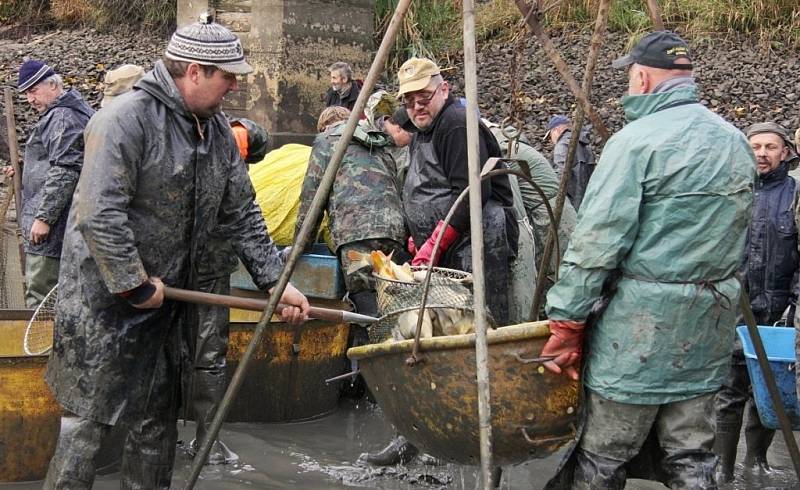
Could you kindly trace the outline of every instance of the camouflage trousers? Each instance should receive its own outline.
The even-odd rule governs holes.
[[[385,254],[392,254],[392,260],[398,264],[409,262],[412,258],[403,245],[391,239],[368,239],[359,241],[347,243],[340,246],[337,251],[338,258],[344,275],[344,280],[350,301],[354,304],[357,313],[373,316],[378,315],[376,294],[372,277],[372,270],[367,266],[352,271],[353,263],[347,256],[349,251],[354,251],[360,254],[367,254],[378,249]]]
[[[714,439],[714,393],[708,394],[686,400],[659,405],[638,405],[614,402],[603,398],[587,390],[586,405],[586,421],[582,436],[574,455],[576,459],[572,489],[624,489],[626,480],[626,464],[639,454],[651,430],[655,431],[663,455],[658,468],[663,476],[663,483],[672,489],[716,489],[714,475],[717,459],[712,450]]]

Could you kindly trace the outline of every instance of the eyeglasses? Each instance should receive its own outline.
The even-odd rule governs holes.
[[[418,104],[424,107],[429,104],[436,94],[439,88],[443,82],[437,85],[434,90],[430,95],[426,97],[422,96],[418,97],[411,97],[411,98],[404,96],[401,101],[404,106],[408,109],[414,109],[416,106]]]

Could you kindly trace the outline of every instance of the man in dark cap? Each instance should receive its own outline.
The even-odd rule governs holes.
[[[799,186],[788,172],[797,166],[798,157],[788,131],[773,121],[751,125],[745,132],[756,157],[757,178],[752,218],[748,227],[746,246],[742,264],[743,285],[747,288],[752,310],[759,325],[773,325],[786,318],[789,327],[793,322],[794,313],[786,310],[793,309],[796,299],[798,264],[798,235],[795,219]],[[752,397],[751,386],[741,343],[737,337],[735,341],[730,372],[717,396],[715,452],[721,459],[717,474],[718,483],[733,481],[739,437],[745,411],[747,412],[745,469],[749,471],[769,471],[767,452],[774,435],[774,430],[766,429],[761,423]]]
[[[560,269],[560,279],[547,294],[547,311],[551,335],[540,355],[555,357],[544,367],[579,380],[585,329],[590,329],[583,372],[584,397],[577,441],[548,488],[586,488],[623,489],[630,471],[638,477],[657,479],[672,489],[716,489],[714,471],[718,460],[712,451],[714,436],[714,399],[728,371],[736,321],[736,301],[741,289],[735,274],[740,266],[752,201],[755,159],[747,140],[741,132],[699,103],[692,73],[692,58],[688,45],[673,32],[661,31],[647,34],[630,53],[613,64],[628,71],[629,92],[621,101],[629,123],[609,140],[588,186],[577,224]],[[644,449],[658,469],[650,473],[643,460],[627,465]],[[598,301],[605,309],[592,311]]]
[[[595,158],[589,137],[590,127],[587,125],[582,128],[579,134],[570,180],[567,189],[567,196],[576,211],[578,210],[582,201],[590,178],[594,170],[595,164]],[[545,138],[549,138],[554,146],[553,151],[553,166],[560,180],[565,167],[572,136],[571,122],[565,115],[557,115],[552,117],[548,123]]]
[[[94,461],[102,440],[113,425],[122,424],[127,430],[121,469],[122,488],[169,489],[177,437],[177,419],[181,377],[191,369],[189,328],[198,313],[192,308],[164,299],[164,285],[196,289],[199,282],[198,264],[205,258],[212,233],[228,240],[261,289],[271,291],[284,264],[268,233],[228,121],[220,111],[224,95],[237,87],[236,75],[250,73],[239,38],[207,16],[200,22],[179,29],[170,40],[164,58],[129,91],[121,95],[91,120],[85,131],[86,150],[83,170],[67,225],[52,352],[45,379],[64,410],[58,443],[49,467],[45,488],[91,489],[95,474]],[[290,306],[281,312],[283,320],[298,324],[305,319],[309,306],[305,297],[289,284],[280,300]]]
[[[28,307],[35,308],[58,282],[60,259],[65,230],[73,193],[79,178],[83,161],[83,130],[94,112],[75,89],[66,91],[61,77],[47,64],[38,60],[28,60],[23,63],[19,70],[18,91],[26,96],[28,101],[40,115],[40,119],[33,128],[25,146],[20,221],[23,232],[25,253],[26,303]],[[2,171],[8,176],[13,176],[13,168],[9,166]]]

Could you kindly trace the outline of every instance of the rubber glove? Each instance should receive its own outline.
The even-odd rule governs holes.
[[[460,233],[453,227],[449,225],[445,226],[444,221],[439,221],[436,227],[431,235],[419,249],[414,257],[411,264],[415,266],[424,265],[429,265],[434,266],[438,265],[439,260],[446,250],[460,237]],[[438,248],[436,256],[432,257],[434,245],[440,234],[442,234],[442,238]]]
[[[578,368],[582,357],[582,350],[585,326],[584,322],[565,320],[549,320],[549,326],[551,335],[541,352],[541,357],[553,357],[554,359],[543,363],[544,367],[554,373],[559,374],[564,373],[574,380],[579,380]]]
[[[412,236],[409,236],[407,242],[407,250],[413,258],[414,255],[415,256],[418,250]]]

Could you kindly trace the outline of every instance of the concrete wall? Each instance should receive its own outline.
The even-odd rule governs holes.
[[[346,61],[353,66],[355,79],[365,77],[373,56],[373,0],[305,1],[256,0],[178,0],[178,26],[195,21],[203,11],[212,7],[217,13],[217,20],[238,34],[243,42],[247,60],[256,70],[241,83],[239,92],[228,94],[224,111],[233,115],[248,117],[263,125],[279,144],[289,140],[309,140],[308,135],[316,134],[316,120],[323,107],[324,94],[329,85],[328,65],[336,61]]]

